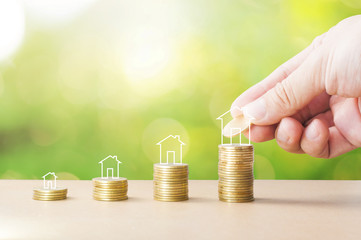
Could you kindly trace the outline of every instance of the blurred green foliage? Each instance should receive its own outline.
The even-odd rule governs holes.
[[[217,179],[217,146],[220,142],[220,123],[215,119],[228,109],[235,98],[248,88],[264,78],[278,66],[310,44],[314,37],[321,34],[343,19],[359,13],[361,6],[355,1],[320,0],[204,1],[152,1],[150,6],[144,7],[144,1],[98,1],[81,14],[65,24],[43,27],[26,17],[26,30],[22,45],[10,61],[0,65],[0,178],[39,179],[47,171],[55,171],[61,179],[89,179],[101,175],[98,162],[109,155],[117,155],[122,164],[121,175],[130,179],[152,179],[152,164],[159,160],[159,150],[156,143],[170,134],[179,134],[186,144],[183,161],[190,164],[190,179]],[[275,141],[255,144],[255,177],[263,179],[361,179],[361,151],[357,149],[345,155],[328,160],[287,153],[278,146]],[[139,35],[142,29],[152,34]],[[153,38],[152,31],[161,33]],[[160,59],[153,59],[154,53]]]

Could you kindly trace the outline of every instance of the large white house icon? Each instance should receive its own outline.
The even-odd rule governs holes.
[[[56,189],[56,179],[57,177],[54,172],[48,172],[48,173],[43,176],[42,175],[43,181],[43,185],[44,189]],[[53,179],[50,178],[53,176]]]
[[[117,158],[117,156],[113,156],[110,155],[98,163],[101,164],[101,178],[110,178],[108,177],[115,178],[119,178],[119,166],[121,163]],[[117,173],[114,173],[115,172]]]
[[[182,164],[182,146],[186,144],[180,140],[180,136],[178,135],[169,135],[169,136],[165,138],[156,144],[160,146],[160,163],[171,163],[176,164],[178,159],[180,164],[181,162]],[[166,146],[162,148],[162,144],[166,144]],[[171,156],[172,160],[170,162],[169,157]]]

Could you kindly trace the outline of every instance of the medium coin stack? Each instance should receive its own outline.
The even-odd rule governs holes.
[[[49,201],[62,200],[67,198],[67,188],[63,188],[59,187],[52,189],[39,188],[41,187],[37,188],[34,188],[33,191],[33,199],[36,200],[45,201]]]
[[[127,193],[128,189],[128,183],[126,178],[102,178],[98,177],[93,179],[94,190],[93,191],[93,197],[95,200],[102,201],[119,201],[128,199]]]
[[[166,201],[171,202],[188,200],[188,164],[181,163],[171,164],[162,164],[158,163],[154,165],[154,199],[160,201]]]
[[[226,202],[249,202],[254,200],[253,193],[253,172],[254,152],[253,145],[247,144],[224,144],[219,146],[219,162],[218,167],[219,181],[218,188],[219,196],[219,200]]]

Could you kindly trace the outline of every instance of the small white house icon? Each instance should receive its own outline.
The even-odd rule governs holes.
[[[185,143],[180,140],[180,136],[178,135],[169,135],[169,136],[165,138],[156,144],[160,146],[160,163],[171,163],[176,164],[178,159],[180,164],[181,162],[182,164],[182,148]],[[167,145],[162,149],[162,144],[163,144]],[[168,160],[171,155],[172,161]]]
[[[123,162],[120,162],[117,158],[117,156],[113,156],[109,155],[109,156],[99,162],[100,165],[101,163],[101,178],[110,178],[108,177],[115,178],[119,178],[119,165]]]
[[[43,176],[42,175],[43,181],[43,185],[44,189],[56,189],[56,181],[57,177],[54,172],[48,172],[48,173]],[[53,179],[50,178],[53,177]]]

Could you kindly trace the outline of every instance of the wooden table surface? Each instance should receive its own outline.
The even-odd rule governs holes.
[[[189,182],[190,200],[182,202],[169,203],[152,200],[152,181],[141,181],[137,180],[129,181],[129,199],[121,202],[102,202],[93,200],[91,196],[92,190],[92,181],[58,181],[58,185],[68,187],[68,200],[46,202],[32,200],[32,188],[41,185],[41,181],[29,180],[0,180],[0,239],[162,239],[293,239],[361,239],[361,181],[311,181],[279,180],[255,180],[255,201],[251,203],[225,203],[217,200],[217,181],[210,180],[206,181],[194,180]]]

